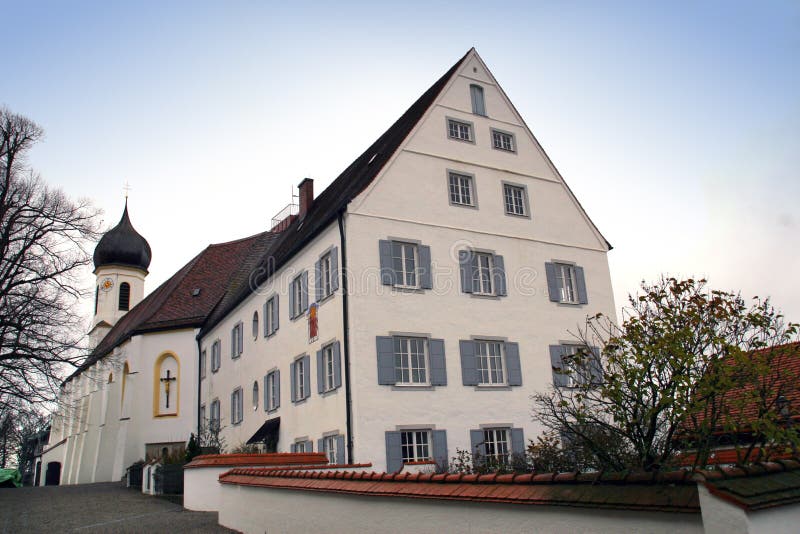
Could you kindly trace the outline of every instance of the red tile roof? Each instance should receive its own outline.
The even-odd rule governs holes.
[[[151,293],[120,319],[101,341],[82,366],[66,379],[65,383],[113,351],[115,347],[137,334],[168,329],[195,328],[202,326],[207,317],[231,288],[238,289],[241,284],[246,283],[249,275],[248,267],[261,258],[264,252],[278,235],[271,232],[263,232],[253,236],[225,243],[210,245]]]
[[[746,469],[728,468],[692,472],[687,470],[665,472],[607,473],[548,473],[463,475],[459,474],[348,472],[327,470],[267,468],[236,468],[222,474],[219,480],[225,484],[374,496],[582,507],[691,513],[700,511],[696,482],[700,482],[717,492],[729,492],[748,506],[772,506],[800,500],[800,462],[793,460],[756,464]]]
[[[317,468],[328,464],[327,455],[323,452],[316,453],[274,453],[252,454],[214,454],[197,456],[183,468],[213,467],[254,466],[298,466],[293,469],[303,469],[299,466],[313,466]]]

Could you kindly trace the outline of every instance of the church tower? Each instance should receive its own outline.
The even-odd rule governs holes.
[[[146,239],[135,230],[130,221],[126,199],[124,211],[119,223],[102,237],[96,246],[93,257],[96,279],[93,325],[89,333],[92,347],[96,346],[119,319],[143,299],[144,293],[144,282],[151,259],[151,249]]]

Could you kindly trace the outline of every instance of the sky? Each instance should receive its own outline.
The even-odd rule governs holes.
[[[0,104],[41,124],[47,137],[33,149],[28,160],[47,182],[102,209],[106,228],[117,223],[124,204],[123,183],[131,183],[129,206],[133,223],[154,251],[146,290],[155,288],[210,243],[229,241],[266,230],[273,215],[290,203],[292,190],[304,176],[313,177],[318,194],[473,45],[477,50],[601,232],[615,248],[608,254],[617,307],[644,281],[665,275],[706,277],[714,288],[771,298],[790,320],[800,321],[800,255],[797,250],[800,225],[800,3],[795,1],[737,2],[580,2],[576,1],[426,2],[88,2],[2,1]]]

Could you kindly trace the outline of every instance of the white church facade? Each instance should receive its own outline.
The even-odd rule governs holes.
[[[62,484],[119,479],[126,467],[152,450],[184,441],[201,424],[217,425],[228,447],[257,442],[275,451],[325,451],[334,463],[371,462],[376,470],[397,471],[404,463],[432,460],[443,465],[461,449],[505,460],[543,430],[531,417],[531,395],[555,384],[566,385],[559,363],[575,342],[568,333],[597,312],[615,316],[607,254],[611,247],[598,231],[474,48],[437,81],[374,143],[316,198],[309,178],[300,183],[299,211],[271,230],[236,243],[211,246],[143,301],[143,267],[96,264],[99,288],[109,276],[113,290],[99,294],[94,336],[101,340],[87,366],[65,383],[64,396],[77,406],[51,434],[49,455],[63,463]],[[124,282],[129,284],[131,311],[119,317],[119,305],[105,303]],[[235,247],[225,268],[208,268],[217,260],[214,247]],[[211,300],[193,308],[189,295],[196,289]]]

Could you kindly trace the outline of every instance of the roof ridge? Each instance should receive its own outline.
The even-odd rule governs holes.
[[[268,231],[259,232],[246,237],[241,238],[223,242],[216,243],[212,243],[208,244],[205,250],[211,248],[216,247],[220,247],[240,243],[249,240],[253,239],[269,234],[279,235],[280,232],[273,232],[270,230],[266,230]]]

